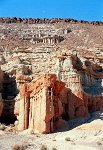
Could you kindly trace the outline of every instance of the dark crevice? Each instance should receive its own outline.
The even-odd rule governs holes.
[[[13,124],[14,124],[14,123],[17,119],[14,113],[15,103],[15,98],[17,95],[19,91],[18,92],[17,85],[15,77],[10,75],[6,73],[4,73],[4,79],[3,84],[2,95],[4,106],[2,114],[0,118],[0,122],[6,124],[6,125]]]
[[[1,116],[0,118],[0,122],[7,125],[14,124],[14,123],[17,119],[16,116],[10,115],[6,115],[8,116]]]

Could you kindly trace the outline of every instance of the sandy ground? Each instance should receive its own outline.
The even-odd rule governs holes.
[[[91,117],[89,116],[86,118],[79,118],[68,122],[68,126],[65,127],[67,128],[62,129],[59,131],[55,133],[44,135],[46,134],[33,134],[31,130],[26,130],[20,133],[14,133],[7,130],[7,129],[3,131],[1,127],[0,134],[0,150],[47,150],[45,149],[50,150],[103,150],[103,112],[98,112],[100,111],[93,113]],[[68,129],[73,127],[76,126],[78,127],[76,127],[70,130]],[[83,124],[78,126],[78,123]],[[85,121],[86,123],[83,122]],[[68,130],[66,131],[63,130]]]

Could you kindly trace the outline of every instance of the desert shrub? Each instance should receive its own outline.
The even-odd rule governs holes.
[[[53,141],[56,141],[56,139],[53,139]]]
[[[47,150],[47,146],[46,145],[42,145],[40,150]]]
[[[52,150],[57,150],[57,148],[53,147]]]
[[[18,144],[17,146],[17,144],[13,146],[12,149],[13,150],[24,150],[28,148],[28,145],[26,144],[19,144],[21,145]]]
[[[67,137],[66,136],[65,141],[71,141],[70,138],[71,137]]]
[[[99,141],[97,141],[97,145],[101,145],[103,144]]]

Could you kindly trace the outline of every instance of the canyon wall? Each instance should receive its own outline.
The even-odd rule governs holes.
[[[35,132],[48,133],[52,132],[56,129],[62,127],[65,123],[62,121],[78,117],[85,117],[91,111],[103,110],[103,98],[102,91],[103,93],[103,88],[102,84],[103,76],[102,72],[98,72],[94,71],[91,63],[91,71],[90,68],[86,68],[85,64],[76,56],[78,55],[65,55],[67,54],[58,57],[57,60],[55,68],[55,72],[56,76],[52,74],[45,74],[31,81],[31,83],[25,84],[23,86],[23,90],[21,90],[21,94],[22,96],[20,104],[20,114],[18,118],[18,130],[23,130],[28,128],[32,128]],[[78,60],[82,63],[81,68],[77,68],[78,63],[77,65]],[[85,78],[84,80],[84,76],[86,76]]]
[[[103,110],[103,47],[102,43],[103,39],[102,35],[103,35],[102,23],[98,22],[93,23],[89,23],[84,21],[78,21],[70,19],[39,19],[1,18],[0,21],[0,63],[1,67],[0,74],[0,94],[1,92],[0,101],[0,121],[9,124],[15,122],[16,129],[20,131],[31,128],[36,132],[45,133],[49,133],[65,125],[65,120],[67,120],[78,117],[85,117],[87,114],[97,110]]]

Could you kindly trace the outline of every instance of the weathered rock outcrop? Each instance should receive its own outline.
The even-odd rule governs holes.
[[[34,131],[46,133],[52,132],[54,130],[55,126],[54,124],[57,119],[61,116],[63,109],[61,101],[59,100],[59,96],[61,92],[65,85],[63,82],[59,81],[57,81],[56,76],[51,74],[45,74],[34,80],[29,84],[24,84],[21,90],[21,92],[20,107],[19,114],[18,121],[19,119],[18,130],[23,130],[29,128],[27,127],[34,129]]]
[[[89,23],[84,21],[80,21],[69,19],[32,19],[10,18],[1,18],[0,23],[0,63],[2,71],[0,73],[0,92],[2,96],[0,100],[0,107],[2,108],[0,113],[2,119],[7,120],[10,124],[10,118],[16,118],[17,115],[17,121],[16,123],[18,130],[24,130],[28,128],[32,128],[35,132],[48,133],[53,131],[63,125],[64,125],[64,120],[67,120],[73,118],[86,116],[89,112],[103,109],[103,47],[102,43],[103,39],[103,28],[99,22],[95,23]]]
[[[47,74],[43,75],[36,79],[32,80],[32,82],[28,84],[24,84],[20,91],[21,91],[20,107],[18,119],[18,130],[23,130],[28,128],[32,128],[36,132],[48,133],[63,125],[63,121],[59,121],[65,118],[65,120],[76,117],[85,117],[88,113],[90,111],[102,110],[103,108],[103,97],[102,93],[94,92],[94,94],[92,94],[89,89],[89,93],[85,91],[85,86],[87,86],[87,88],[91,88],[93,82],[93,87],[97,90],[102,91],[102,85],[98,84],[94,81],[97,76],[98,80],[102,81],[103,75],[102,77],[102,73],[99,74],[94,71],[84,67],[84,65],[81,66],[81,69],[78,70],[77,64],[76,64],[79,58],[75,55],[65,55],[58,58],[56,64],[55,70],[55,74],[56,74],[58,79],[56,79],[56,76],[52,74]],[[83,80],[84,78],[84,74],[86,74],[87,79]],[[90,81],[88,76],[91,76],[92,80],[91,79]]]
[[[103,88],[102,84],[103,80],[103,75],[102,70],[98,72],[95,70],[93,70],[94,63],[93,66],[89,61],[90,66],[84,67],[86,66],[81,63],[82,65],[78,67],[77,65],[79,65],[78,58],[76,59],[74,59],[78,56],[73,56],[67,56],[59,57],[59,58],[56,64],[56,73],[59,79],[65,82],[68,89],[69,87],[70,91],[71,89],[72,95],[70,99],[71,103],[69,101],[70,107],[67,109],[70,110],[70,117],[79,116],[83,117],[84,116],[88,113],[88,108],[90,112],[91,111],[95,111],[99,109],[103,109],[103,104],[102,106],[103,100]],[[86,64],[86,61],[85,62]]]

